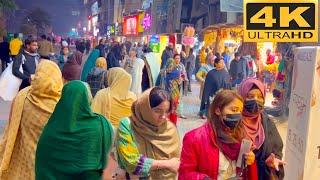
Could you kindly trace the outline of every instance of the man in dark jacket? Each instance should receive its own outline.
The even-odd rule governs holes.
[[[105,59],[105,41],[103,38],[99,40],[99,44],[98,47],[97,45],[95,49],[98,49],[100,52],[100,57],[104,57]]]
[[[249,68],[247,63],[245,59],[241,57],[240,53],[235,53],[235,59],[231,61],[229,73],[231,77],[232,81],[232,86],[235,87],[235,86],[240,84],[244,79],[246,79]]]
[[[4,71],[7,65],[8,62],[9,64],[10,60],[10,53],[9,44],[6,40],[6,37],[3,37],[2,40],[2,42],[0,42],[0,56],[2,67],[2,72]]]
[[[119,59],[118,59],[116,54],[118,54],[114,51],[116,51],[116,48],[113,47],[108,54],[106,60],[107,58],[107,69],[109,70],[111,68],[116,67],[120,67]]]
[[[12,71],[13,75],[14,75],[19,78],[22,79],[22,84],[21,82],[20,90],[30,85],[31,81],[32,78],[35,73],[36,68],[39,62],[40,56],[37,52],[38,46],[37,40],[36,39],[32,37],[28,37],[25,41],[25,47],[20,54],[17,55],[13,63]],[[23,71],[23,72],[19,70],[21,66]]]

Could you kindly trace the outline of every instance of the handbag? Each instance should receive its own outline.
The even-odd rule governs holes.
[[[8,101],[12,101],[19,91],[19,88],[22,82],[22,79],[19,78],[14,75],[13,74],[12,72],[13,62],[11,62],[6,69],[5,69],[0,78],[0,96],[3,100]],[[19,71],[23,73],[22,63],[23,65],[24,63],[24,57],[20,66]]]

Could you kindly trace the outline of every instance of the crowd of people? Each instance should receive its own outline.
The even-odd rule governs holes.
[[[12,103],[9,120],[0,144],[0,179],[6,180],[83,179],[169,179],[194,180],[239,178],[252,180],[283,179],[284,173],[282,157],[283,143],[275,125],[264,110],[267,88],[264,83],[252,76],[254,71],[250,72],[250,63],[237,53],[233,61],[225,54],[199,51],[200,67],[196,72],[196,57],[193,49],[184,48],[178,53],[173,44],[169,44],[162,54],[160,65],[152,54],[151,48],[146,45],[127,42],[122,44],[118,42],[106,43],[106,39],[101,39],[96,47],[88,52],[87,60],[83,61],[87,46],[85,41],[76,42],[76,49],[73,53],[66,41],[61,42],[61,55],[53,62],[49,57],[51,50],[37,50],[47,44],[44,35],[40,42],[35,38],[29,36],[14,57],[12,71],[14,75],[22,80],[19,91]],[[201,85],[201,103],[199,115],[207,120],[204,125],[187,133],[181,141],[176,125],[179,118],[186,118],[183,109],[182,96],[191,91],[193,75],[198,79]],[[249,151],[238,158],[243,140],[250,141],[252,145]],[[237,166],[237,161],[241,158],[241,166]]]

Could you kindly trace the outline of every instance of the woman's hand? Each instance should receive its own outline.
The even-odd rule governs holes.
[[[266,163],[268,167],[276,169],[278,172],[279,170],[279,166],[284,165],[286,165],[286,162],[279,159],[275,157],[275,156],[272,152],[266,160],[265,163]]]
[[[168,165],[167,163],[167,169],[173,172],[177,173],[180,165],[180,159],[178,158],[173,158],[167,161]]]
[[[247,153],[244,155],[245,161],[247,165],[252,165],[254,163],[255,159],[255,155],[252,151],[248,153]]]

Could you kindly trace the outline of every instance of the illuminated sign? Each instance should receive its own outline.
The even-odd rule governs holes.
[[[124,17],[123,32],[124,35],[138,35],[138,15],[133,15],[135,16],[130,16]]]
[[[149,13],[145,13],[145,15],[142,22],[142,25],[145,30],[149,30],[151,27],[151,22],[152,24],[151,19],[151,15]]]

